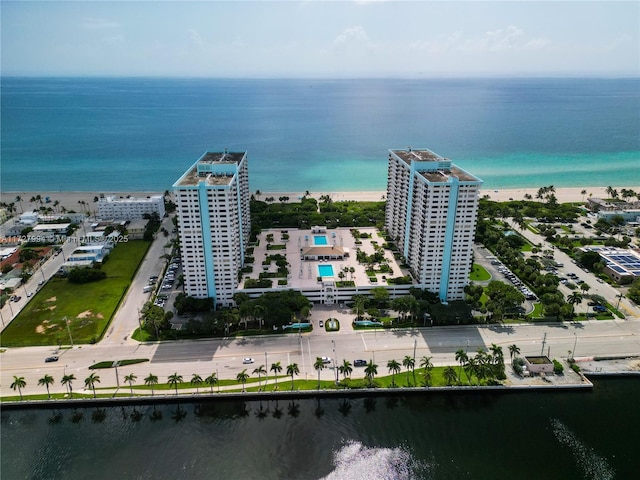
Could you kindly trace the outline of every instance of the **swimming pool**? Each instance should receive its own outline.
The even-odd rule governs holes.
[[[318,270],[320,278],[321,277],[333,277],[334,273],[332,265],[318,265]]]
[[[328,245],[328,240],[326,235],[314,235],[314,244],[319,246]]]

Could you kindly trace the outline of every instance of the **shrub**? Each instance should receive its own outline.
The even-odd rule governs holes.
[[[554,371],[555,374],[558,375],[562,374],[564,369],[563,365],[558,361],[555,359],[553,359]]]
[[[106,272],[99,270],[100,269],[85,267],[87,268],[74,268],[70,270],[68,274],[68,278],[69,282],[78,284],[82,284],[101,280],[107,277]]]
[[[574,372],[579,373],[580,371],[580,367],[574,362],[575,363],[571,363],[571,368]]]

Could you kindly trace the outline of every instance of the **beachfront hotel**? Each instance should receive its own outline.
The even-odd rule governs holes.
[[[249,190],[248,169],[246,152],[224,152],[205,152],[173,185],[177,208],[184,282],[184,291],[186,295],[198,298],[212,297],[215,306],[231,306],[238,282],[238,276],[244,262],[245,249],[249,240],[250,231]]]
[[[98,217],[103,218],[130,220],[143,218],[147,215],[157,214],[161,220],[165,215],[165,210],[164,199],[162,195],[157,195],[141,198],[130,196],[125,197],[111,196],[101,196],[98,201]]]
[[[437,294],[442,302],[464,299],[464,288],[467,284],[472,264],[472,249],[474,238],[481,180],[458,167],[449,160],[425,149],[416,150],[409,148],[405,150],[389,150],[388,180],[386,214],[386,228],[409,266],[415,282],[421,287]]]

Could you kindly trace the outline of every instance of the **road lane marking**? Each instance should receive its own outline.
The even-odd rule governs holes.
[[[365,339],[364,340],[364,336],[361,332],[360,335],[364,346],[364,350],[367,351],[368,351]]]

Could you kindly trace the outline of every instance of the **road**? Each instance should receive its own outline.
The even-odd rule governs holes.
[[[548,354],[552,357],[567,357],[570,349],[577,358],[603,355],[640,355],[640,321],[613,320],[580,322],[575,324],[548,324],[544,325],[439,327],[392,331],[353,331],[349,329],[335,334],[318,329],[312,333],[195,341],[183,341],[141,344],[124,343],[120,344],[102,343],[58,351],[56,347],[37,347],[9,349],[2,354],[0,394],[4,396],[13,394],[10,388],[14,375],[24,377],[28,384],[22,393],[29,394],[43,393],[45,388],[36,384],[46,373],[52,375],[56,382],[51,388],[51,392],[63,392],[64,388],[59,382],[63,375],[73,373],[76,378],[74,390],[80,390],[86,377],[92,372],[87,368],[95,362],[139,358],[148,358],[149,362],[119,368],[118,377],[121,387],[124,375],[135,374],[139,385],[151,372],[164,382],[168,376],[176,372],[187,382],[195,372],[204,377],[216,372],[220,378],[235,378],[245,367],[250,375],[255,367],[280,361],[285,371],[288,364],[295,362],[300,366],[300,379],[317,379],[313,364],[317,356],[327,356],[337,360],[338,365],[345,358],[352,362],[357,358],[376,361],[379,374],[387,374],[386,362],[392,358],[400,362],[407,355],[416,357],[418,365],[420,357],[431,356],[435,365],[455,364],[455,351],[461,348],[473,353],[479,348],[487,349],[491,344],[501,345],[508,359],[508,345],[516,344],[524,355]],[[100,380],[99,387],[117,386],[115,369],[97,370]],[[325,380],[335,379],[335,369],[327,368],[320,373]],[[349,315],[341,311],[329,312],[325,308],[322,313],[339,317]],[[46,356],[59,355],[59,362],[43,363]],[[353,377],[364,377],[364,369],[355,367]],[[244,357],[252,357],[256,362],[252,365],[243,365]]]

